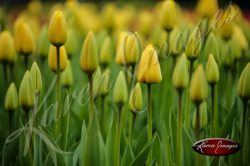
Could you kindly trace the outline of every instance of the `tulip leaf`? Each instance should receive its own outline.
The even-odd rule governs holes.
[[[131,166],[135,166],[142,165],[144,163],[145,165],[148,156],[148,152],[149,153],[151,149],[153,144],[154,144],[155,140],[156,140],[157,134],[154,134],[153,138],[151,138],[153,139],[147,142],[139,153],[134,160],[131,165]]]
[[[130,145],[128,144],[125,149],[122,159],[121,164],[121,166],[126,166],[131,164],[135,157],[134,153]]]

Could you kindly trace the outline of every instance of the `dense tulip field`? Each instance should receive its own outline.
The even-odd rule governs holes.
[[[124,3],[119,2],[94,4],[79,2],[74,0],[53,4],[34,0],[23,6],[16,6],[7,11],[4,6],[0,6],[0,123],[0,151],[1,165],[6,166],[52,165],[65,166],[126,166],[157,165],[196,166],[217,165],[223,166],[250,165],[250,118],[248,109],[250,96],[250,22],[238,6],[233,3],[219,5],[217,0],[199,0],[190,10],[172,0],[147,3]],[[230,155],[214,156],[202,155],[193,150],[194,143],[202,139],[215,137],[233,140],[241,145],[239,152]]]

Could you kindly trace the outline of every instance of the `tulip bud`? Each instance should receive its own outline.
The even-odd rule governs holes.
[[[41,58],[46,58],[48,54],[49,50],[50,43],[49,42],[47,36],[47,29],[45,26],[41,29],[38,39],[38,45],[37,52],[40,57],[41,55]]]
[[[67,39],[67,24],[63,14],[61,11],[55,11],[52,16],[49,24],[48,33],[48,37],[51,44],[57,47],[60,46],[64,45]]]
[[[67,65],[66,69],[62,72],[61,79],[62,84],[64,87],[68,89],[73,83],[73,76],[71,64],[70,60],[67,60]]]
[[[168,31],[172,30],[177,23],[178,19],[178,13],[177,9],[178,11],[177,3],[176,5],[175,1],[171,0],[165,0],[163,3],[161,17],[162,15],[161,20],[161,24],[163,28],[164,29]]]
[[[199,0],[196,8],[197,13],[204,17],[209,17],[209,18],[213,17],[213,16],[218,10],[218,4],[217,0]]]
[[[156,51],[153,47],[152,45],[148,45],[144,50],[141,57],[138,67],[137,76],[137,80],[142,83],[159,83],[162,79],[161,70]]]
[[[42,76],[39,68],[36,62],[33,62],[32,67],[31,65],[30,73],[34,86],[36,94],[39,94],[42,89]]]
[[[225,23],[218,31],[221,37],[222,37],[226,40],[230,39],[232,37],[233,31],[233,23],[231,22],[227,23]]]
[[[17,58],[14,46],[14,42],[12,37],[10,33],[8,31],[4,31],[0,33],[0,61],[3,62],[8,62],[13,64],[16,60]]]
[[[136,113],[142,110],[142,93],[140,85],[140,83],[137,83],[133,89],[132,90],[130,95],[129,104],[130,109],[135,113]]]
[[[125,60],[127,65],[131,65],[136,63],[138,60],[140,56],[140,45],[139,40],[136,35],[136,34],[132,33],[134,34],[128,34],[128,35],[125,41]]]
[[[191,99],[192,99],[194,103],[199,104],[206,99],[208,95],[208,91],[207,82],[205,76],[204,70],[202,65],[200,63],[197,68],[194,72],[191,81],[190,89],[190,93]]]
[[[20,20],[15,23],[15,39],[14,37],[15,44],[15,48],[17,52],[24,55],[28,55],[32,54],[35,50],[35,44],[34,37],[30,28],[26,23]]]
[[[177,56],[181,53],[183,44],[183,41],[184,37],[182,33],[181,34],[178,28],[174,28],[172,32],[170,34],[170,42],[167,44],[170,44],[171,50],[172,55]]]
[[[80,60],[80,64],[83,71],[89,74],[92,74],[96,69],[98,65],[98,53],[96,40],[94,35],[93,32],[90,31],[87,35],[84,41],[81,53]]]
[[[66,40],[65,46],[68,56],[69,60],[76,52],[77,48],[77,38],[73,29],[70,29],[68,32],[67,42]]]
[[[100,91],[100,95],[103,96],[107,95],[108,92],[110,88],[109,89],[110,77],[110,73],[111,73],[109,69],[106,69],[103,73],[101,79]]]
[[[19,94],[19,103],[21,107],[22,107],[25,112],[29,111],[34,105],[35,93],[35,91],[33,83],[29,71],[26,71],[22,80],[21,85],[20,83]]]
[[[93,96],[94,100],[98,95],[99,97],[100,84],[101,86],[100,82],[101,84],[101,77],[102,77],[100,68],[99,65],[93,75],[93,90],[92,94],[93,92]]]
[[[234,27],[234,32],[232,38],[239,43],[241,49],[246,50],[248,47],[248,42],[246,37],[241,28],[242,27],[240,27],[236,25]]]
[[[200,129],[204,129],[207,125],[208,121],[207,114],[207,106],[206,102],[202,102],[199,106],[199,110],[195,109],[193,116],[192,125],[192,126],[195,130],[197,128],[196,124],[197,126],[196,120],[197,122],[197,116],[196,111],[199,111]]]
[[[106,65],[110,63],[112,56],[112,46],[111,39],[108,35],[104,40],[101,46],[100,53],[100,63]]]
[[[206,67],[206,77],[209,84],[216,84],[219,80],[219,71],[218,66],[212,54],[210,54],[208,60]]]
[[[250,83],[250,62],[248,62],[248,63],[243,70],[240,76],[238,84],[238,90],[237,88],[238,94],[238,95],[241,99],[245,100],[249,100],[250,96],[250,85],[249,87]]]
[[[218,62],[219,60],[219,47],[218,43],[219,44],[214,34],[212,32],[208,37],[205,44],[204,49],[204,53],[207,58],[211,53]]]
[[[128,36],[128,33],[126,32],[121,32],[118,37],[117,45],[116,49],[116,53],[115,62],[118,64],[122,65],[126,65],[125,50],[125,43]]]
[[[58,71],[57,70],[57,60],[58,62],[57,55],[57,48],[55,46],[51,45],[50,44],[49,53],[48,63],[50,70],[52,70],[54,72]],[[63,46],[59,48],[60,56],[60,62],[59,67],[60,71],[66,70],[65,69],[67,65],[67,54],[64,46]]]
[[[178,91],[181,91],[186,88],[189,82],[188,64],[188,63],[185,53],[184,52],[178,60],[174,68],[172,79],[173,85]]]
[[[194,61],[198,58],[201,48],[201,35],[199,27],[195,27],[193,31],[189,37],[185,50],[186,55],[187,57],[190,61]]]
[[[128,93],[126,81],[124,74],[121,70],[120,72],[116,79],[114,87],[113,95],[113,99],[115,103],[119,106],[121,106],[125,104],[127,100],[128,96]]]
[[[17,109],[18,107],[18,96],[16,87],[14,83],[11,83],[6,93],[5,100],[5,110],[8,111],[13,111]]]

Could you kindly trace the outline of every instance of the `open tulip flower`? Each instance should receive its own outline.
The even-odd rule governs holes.
[[[209,166],[248,166],[250,162],[250,116],[249,111],[250,89],[250,9],[248,1],[235,1],[231,2],[215,0],[181,1],[175,0],[147,1],[102,1],[102,3],[71,0],[53,2],[34,0],[26,3],[6,0],[0,7],[0,152],[1,166],[40,166],[44,165],[81,166],[173,166]]]

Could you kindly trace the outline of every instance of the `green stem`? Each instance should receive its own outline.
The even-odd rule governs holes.
[[[8,116],[9,114],[9,136],[11,134],[12,130],[12,124],[13,112],[11,111],[10,110]]]
[[[215,91],[215,86],[216,86],[215,84],[211,84],[211,94],[212,108],[212,131],[211,133],[214,137],[216,134],[216,125],[217,119],[215,110],[216,110],[215,106],[216,108],[215,101],[215,94],[216,96]]]
[[[151,84],[147,84],[148,98],[148,108],[147,115],[148,131],[148,140],[149,142],[152,138],[152,103],[151,99],[152,101],[151,96]],[[152,151],[150,150],[148,157],[148,164],[150,164],[152,160]]]
[[[244,159],[244,153],[245,145],[244,147],[245,139],[246,135],[245,134],[247,127],[247,110],[248,112],[247,104],[248,100],[243,100],[243,115],[242,119],[243,118],[242,124],[242,128],[241,143],[242,147],[243,147],[241,151],[242,152],[241,156],[242,158],[241,160],[243,165],[245,164]]]
[[[103,126],[104,128],[105,122],[104,124],[105,116],[105,111],[104,113],[105,109],[105,96],[101,96],[101,118],[100,116],[101,120],[100,122],[101,126]]]
[[[118,106],[117,114],[117,118],[116,133],[116,146],[115,161],[115,165],[118,166],[120,165],[120,147],[121,135],[122,119],[122,106]]]
[[[190,92],[188,87],[187,89],[186,102],[185,120],[185,125],[186,129],[189,129],[190,125],[190,100],[189,96]],[[194,61],[189,61],[190,63],[189,79],[189,86],[191,81],[192,76],[192,72],[193,66]]]
[[[129,141],[132,146],[133,131],[134,127],[134,126],[136,115],[132,110],[131,112],[131,121],[130,130]]]
[[[200,138],[200,118],[199,105],[201,104],[196,104],[196,137],[198,141]]]
[[[25,70],[28,70],[28,56],[30,55],[25,54],[24,56],[24,60]]]
[[[177,164],[178,166],[182,165],[182,156],[181,158],[182,154],[182,91],[180,91],[182,90],[178,91],[178,98],[179,106],[178,110],[179,108],[177,115],[178,113],[177,129],[177,147],[176,145],[177,149]]]
[[[91,121],[94,116],[95,113],[94,108],[94,99],[92,95],[92,91],[93,87],[92,82],[92,74],[88,74],[89,89],[89,123]]]
[[[56,120],[57,120],[55,128],[55,136],[58,137],[60,132],[61,132],[61,122],[60,118],[61,110],[60,111],[61,107],[61,100],[60,102],[61,95],[60,74],[60,46],[56,46],[57,54],[57,68],[56,72],[57,76],[57,92],[56,99],[58,103],[57,111],[56,116]]]
[[[69,130],[69,126],[70,112],[68,111],[67,115],[66,119],[67,117],[66,122],[66,133],[64,146],[64,150],[67,150],[68,136]],[[66,89],[66,97],[68,94],[68,89]]]

